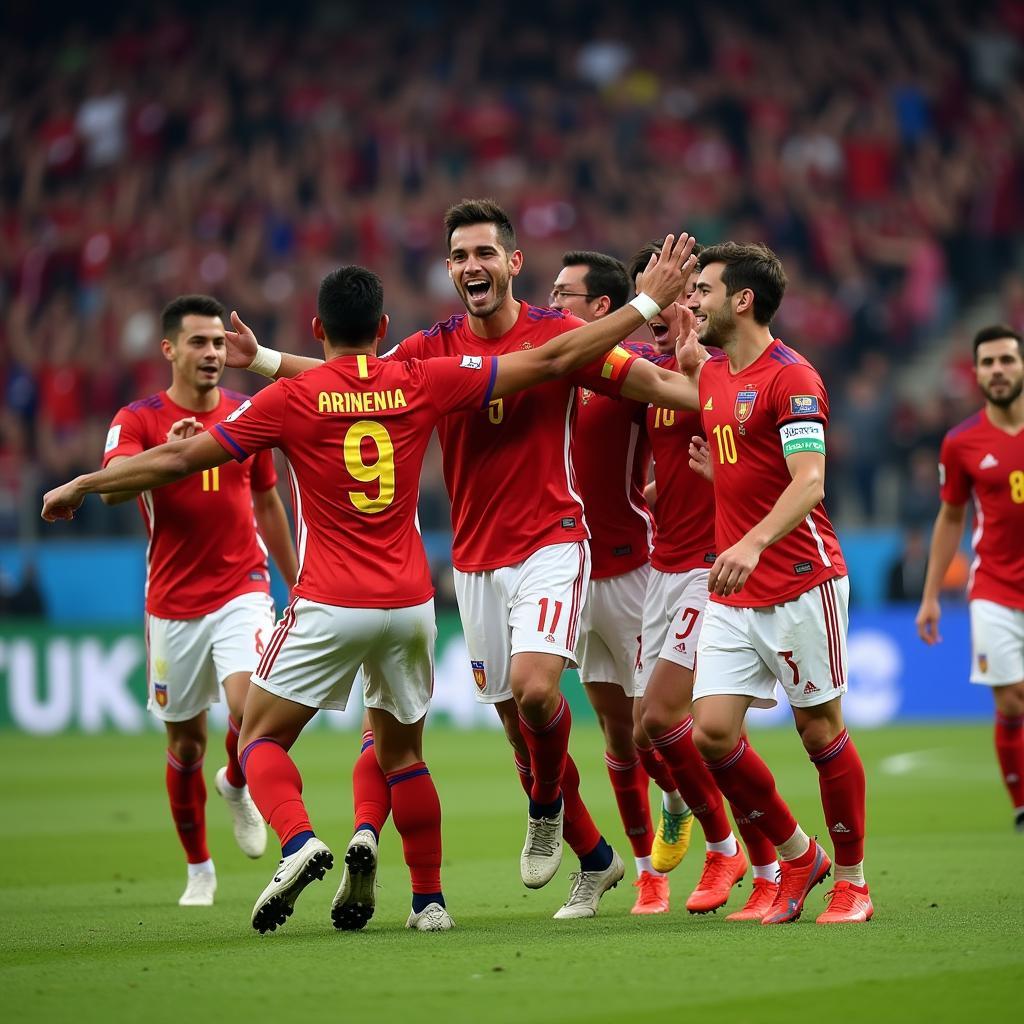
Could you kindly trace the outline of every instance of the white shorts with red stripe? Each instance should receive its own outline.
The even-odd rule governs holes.
[[[573,542],[543,547],[516,565],[487,571],[467,573],[454,570],[454,581],[466,643],[477,688],[476,699],[483,703],[496,703],[513,698],[510,683],[511,656],[522,652],[539,652],[563,657],[575,666],[580,621],[590,577],[591,560],[588,542]]]
[[[765,607],[734,607],[709,600],[698,641],[693,701],[711,695],[739,695],[751,697],[753,706],[767,708],[776,706],[776,683],[780,681],[792,707],[812,707],[829,701],[847,692],[847,640],[849,584],[847,576],[829,580],[784,604]]]
[[[650,567],[647,563],[629,572],[613,577],[591,580],[582,616],[579,640],[576,651],[582,683],[618,683],[629,698],[634,695],[633,685],[634,675],[639,659],[642,614]]]
[[[361,670],[365,707],[385,710],[403,724],[413,724],[426,714],[432,693],[436,625],[433,599],[421,605],[394,609],[339,607],[296,598],[286,609],[251,680],[253,684],[273,694],[308,707],[345,711],[353,683]]]

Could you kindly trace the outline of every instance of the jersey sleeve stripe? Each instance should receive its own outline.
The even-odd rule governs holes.
[[[214,428],[215,432],[223,439],[222,444],[231,451],[237,461],[241,462],[247,459],[249,455],[227,432],[222,425],[218,424]]]
[[[495,384],[498,367],[498,357],[491,357],[490,374],[489,380],[481,408],[486,408],[492,400],[492,396]]]

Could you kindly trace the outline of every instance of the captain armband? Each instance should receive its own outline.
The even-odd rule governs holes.
[[[822,455],[826,455],[824,427],[821,423],[813,421],[798,421],[784,424],[780,429],[780,435],[784,457],[803,452],[815,452]]]

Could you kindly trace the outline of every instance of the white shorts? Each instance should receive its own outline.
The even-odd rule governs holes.
[[[1024,611],[981,599],[969,601],[972,648],[972,669],[969,682],[991,686],[1002,686],[1024,681]]]
[[[255,592],[238,596],[207,615],[191,619],[165,619],[152,615],[146,615],[148,709],[163,722],[189,721],[220,700],[220,684],[231,674],[254,671],[274,629],[274,611],[272,599],[267,593]]]
[[[776,706],[776,682],[780,680],[792,707],[810,707],[825,703],[847,692],[847,640],[849,581],[846,576],[827,581],[784,604],[764,607],[735,607],[709,601],[698,643],[697,662],[693,701],[705,696],[734,694],[751,697],[754,707],[770,708]]]
[[[582,683],[612,682],[621,685],[627,696],[633,697],[634,675],[639,660],[642,614],[650,566],[645,564],[629,572],[613,577],[591,580],[581,620],[580,634],[576,652]]]
[[[466,643],[477,688],[476,699],[483,703],[497,703],[512,698],[510,679],[511,657],[521,652],[538,652],[564,657],[574,665],[581,616],[589,582],[591,562],[589,546],[585,541],[552,545],[539,549],[518,565],[486,571],[467,573],[454,569],[454,582]]]
[[[344,711],[360,668],[365,706],[386,711],[404,724],[413,724],[427,713],[432,692],[436,624],[433,599],[420,605],[394,609],[339,607],[296,598],[287,608],[253,676],[252,683],[271,693],[307,707]]]
[[[645,693],[656,661],[662,659],[692,670],[695,662],[697,645],[709,596],[708,583],[710,569],[698,568],[679,573],[667,573],[652,568],[649,578],[644,602],[641,647],[641,655],[636,671],[634,694],[639,697]]]

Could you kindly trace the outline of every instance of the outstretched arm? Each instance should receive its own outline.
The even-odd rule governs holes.
[[[941,613],[939,598],[942,583],[959,546],[966,518],[966,505],[955,505],[943,502],[937,515],[933,529],[928,564],[921,602],[915,621],[920,638],[928,645],[934,645],[942,640],[938,629]]]
[[[241,319],[236,310],[230,316],[234,330],[225,330],[228,367],[247,369],[272,379],[291,378],[306,370],[321,364],[322,360],[280,352],[260,346],[253,332]]]
[[[41,516],[46,522],[74,518],[74,511],[81,506],[87,493],[139,492],[173,482],[195,472],[227,463],[231,457],[209,433],[204,432],[188,438],[170,442],[117,462],[98,472],[83,475],[44,494]]]
[[[295,584],[298,572],[297,556],[292,540],[284,507],[275,486],[266,490],[253,492],[253,504],[257,528],[290,591]]]

